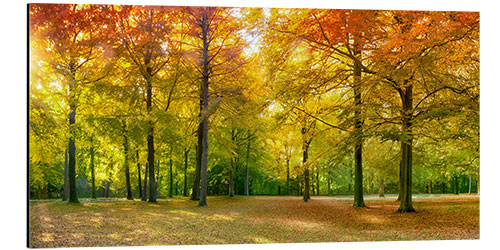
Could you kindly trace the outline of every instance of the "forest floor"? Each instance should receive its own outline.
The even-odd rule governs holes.
[[[479,239],[479,197],[475,195],[417,195],[414,199],[414,207],[418,213],[400,214],[395,212],[399,205],[394,195],[383,199],[373,196],[364,197],[367,208],[353,209],[352,204],[352,196],[314,197],[307,203],[297,196],[208,197],[208,207],[198,207],[196,201],[191,201],[185,197],[176,197],[172,199],[161,199],[155,204],[138,201],[128,201],[124,199],[80,199],[81,204],[71,205],[58,200],[30,201],[29,215],[30,225],[29,241],[31,247],[78,247],[101,246],[154,245],[175,245],[269,243],[328,242],[365,241]]]

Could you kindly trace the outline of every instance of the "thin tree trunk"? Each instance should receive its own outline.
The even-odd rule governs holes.
[[[380,178],[379,187],[379,197],[385,197],[385,193],[384,178],[382,177]]]
[[[454,194],[457,195],[459,194],[459,187],[458,176],[455,175],[453,179],[454,179]]]
[[[95,155],[95,151],[93,145],[91,145],[90,152],[90,160],[91,178],[91,197],[92,199],[96,199],[96,193],[95,176],[95,159],[94,161]]]
[[[203,103],[202,122],[203,134],[202,143],[201,178],[200,197],[199,206],[207,206],[207,196],[208,182],[207,178],[208,158],[208,106],[209,102],[208,98],[209,86],[209,70],[210,72],[208,55],[209,45],[209,41],[208,39],[209,31],[208,14],[209,8],[205,7],[202,15],[201,22],[203,46],[202,49],[203,81],[202,96]]]
[[[287,159],[286,162],[286,183],[287,187],[286,191],[286,195],[290,195],[291,194],[290,191],[290,172],[289,159]]]
[[[432,179],[429,184],[429,193],[432,194],[433,192],[433,186]]]
[[[310,199],[309,188],[310,190],[309,175],[309,168],[307,165],[304,170],[303,177],[304,175],[304,183],[303,198],[304,202],[306,202]],[[305,140],[303,146],[303,163],[305,166],[308,159],[308,157],[309,141]],[[305,129],[303,127],[302,132],[304,137],[305,134]]]
[[[129,159],[129,152],[128,137],[127,133],[128,133],[127,129],[127,125],[125,121],[122,121],[123,134],[123,138],[124,160],[124,170],[125,174],[126,182],[127,200],[133,200],[131,186],[130,180]]]
[[[472,176],[469,176],[469,181],[468,190],[468,194],[471,194],[472,180]]]
[[[66,148],[64,155],[65,155],[64,166],[64,174],[63,179],[64,177],[63,195],[62,200],[65,201],[69,198],[69,189],[68,172],[68,151]]]
[[[190,149],[189,148],[185,148],[184,153],[184,181],[183,196],[187,196],[187,177],[188,161],[188,157]]]
[[[244,183],[245,187],[245,195],[248,196],[249,196],[249,165],[250,147],[250,139],[249,137],[247,144],[246,164],[245,173],[245,179]]]
[[[232,167],[233,169],[233,161],[231,158],[231,168],[228,173],[228,196],[230,197],[234,197],[233,184]]]
[[[169,166],[169,180],[170,184],[169,189],[169,197],[172,198],[173,196],[173,168],[172,151],[172,146],[170,149]]]
[[[141,182],[142,181],[141,176],[141,168],[139,160],[139,151],[137,148],[136,153],[137,168],[138,178],[138,182],[139,194],[139,198],[141,198],[142,200],[143,195],[141,194],[143,194]]]
[[[144,182],[142,195],[142,199],[140,200],[144,201],[147,201],[147,184],[149,167],[148,164],[150,163],[147,163],[145,167]]]
[[[318,166],[316,172],[316,179],[317,185],[316,183],[317,192],[316,192],[319,197],[320,193],[320,187],[319,174],[320,170]]]

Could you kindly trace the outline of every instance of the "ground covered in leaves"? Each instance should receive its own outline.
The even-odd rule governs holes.
[[[399,203],[395,201],[395,197],[383,198],[367,197],[365,201],[368,207],[355,209],[352,206],[352,197],[314,197],[305,204],[300,197],[257,196],[253,197],[208,197],[208,207],[198,207],[196,202],[183,197],[159,200],[156,204],[138,201],[129,201],[122,199],[80,199],[81,204],[72,205],[56,200],[31,201],[29,211],[29,238],[31,247],[76,247],[99,246],[152,245],[259,243],[337,242],[350,241],[437,240],[454,239],[479,239],[479,197],[466,195],[455,196],[421,195],[414,198],[414,206],[418,213],[402,214],[396,213]]]

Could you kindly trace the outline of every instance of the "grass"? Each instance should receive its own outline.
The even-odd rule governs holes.
[[[379,198],[367,196],[364,200],[368,207],[353,209],[351,196],[328,197],[314,197],[305,204],[300,197],[294,196],[282,197],[272,196],[232,197],[208,197],[208,207],[198,207],[196,201],[191,201],[184,197],[176,197],[172,199],[160,199],[157,204],[121,199],[100,199],[96,200],[80,199],[81,204],[69,204],[59,201],[30,201],[30,246],[38,248],[49,247],[127,246],[136,245],[175,245],[269,243],[370,241],[479,239],[479,197],[470,195],[419,195],[414,197],[414,206],[418,213],[402,214],[396,213],[399,204],[394,196]]]

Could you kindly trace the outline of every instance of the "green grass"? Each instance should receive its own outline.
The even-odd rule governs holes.
[[[30,201],[30,247],[76,247],[99,246],[207,244],[329,242],[414,240],[479,239],[479,197],[471,195],[419,195],[414,197],[414,206],[418,212],[407,214],[396,213],[399,204],[394,196],[382,198],[367,195],[365,202],[368,208],[352,208],[352,198],[348,196],[330,197],[314,197],[305,204],[300,197],[257,196],[253,197],[208,197],[208,207],[198,207],[196,202],[183,197],[177,197],[173,199],[160,199],[157,204],[119,199],[80,200],[81,204],[69,204],[59,201]]]

